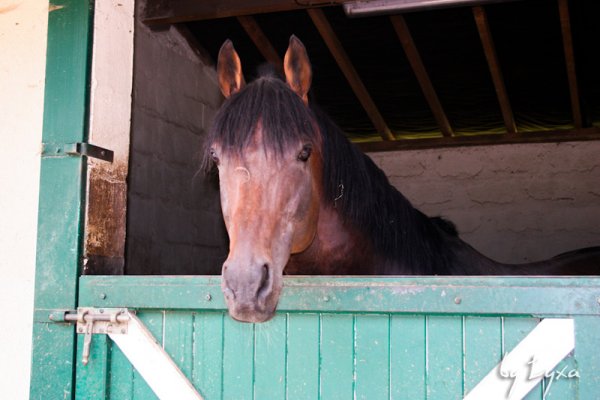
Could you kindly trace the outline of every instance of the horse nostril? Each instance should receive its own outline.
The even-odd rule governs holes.
[[[270,290],[270,269],[269,265],[265,263],[262,267],[261,275],[261,279],[257,290],[257,298],[262,298],[269,294]]]

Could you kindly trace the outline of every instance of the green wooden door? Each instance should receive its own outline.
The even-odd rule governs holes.
[[[53,309],[72,309],[76,307],[78,278],[81,261],[81,239],[82,229],[81,218],[84,207],[85,177],[86,164],[83,158],[66,154],[71,144],[85,141],[87,134],[87,121],[92,4],[92,0],[51,0],[49,13],[43,137],[44,142],[41,165],[40,199],[38,229],[31,388],[30,399],[57,399],[70,398],[73,393],[74,331],[71,325],[52,323],[48,317]]]
[[[233,321],[225,312],[218,277],[82,277],[80,291],[80,305],[99,307],[127,307],[134,309],[200,393],[207,399],[462,399],[524,338],[538,325],[541,318],[574,318],[576,331],[575,352],[549,372],[560,371],[565,375],[551,381],[549,377],[528,395],[527,399],[597,399],[600,387],[600,340],[597,334],[600,323],[600,278],[286,278],[280,311],[274,319],[264,324],[244,324]],[[103,336],[93,338],[92,359],[88,365],[77,364],[77,399],[149,399],[156,398],[119,349]]]

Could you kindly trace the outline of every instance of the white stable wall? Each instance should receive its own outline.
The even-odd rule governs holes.
[[[462,238],[484,254],[502,262],[515,263],[545,259],[562,252],[589,246],[600,246],[600,141],[484,146],[406,151],[369,154],[386,173],[392,182],[415,206],[430,216],[440,215],[449,219],[456,224]]]
[[[30,362],[37,220],[40,158],[42,127],[48,2],[43,0],[1,0],[0,5],[0,304],[2,308],[2,320],[0,332],[0,398],[14,400],[27,399],[29,390]]]

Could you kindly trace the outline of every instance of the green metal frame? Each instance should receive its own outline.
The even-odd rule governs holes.
[[[32,369],[30,399],[60,399],[73,397],[73,371],[75,335],[72,325],[51,323],[47,318],[52,309],[74,309],[77,303],[78,281],[81,259],[86,163],[81,157],[58,153],[42,155],[38,228],[34,315]],[[43,141],[45,145],[60,148],[72,143],[85,142],[87,134],[93,8],[93,0],[51,0],[48,21],[48,34],[43,129]]]

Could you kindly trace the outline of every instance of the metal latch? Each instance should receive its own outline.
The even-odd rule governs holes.
[[[76,156],[84,156],[103,160],[112,163],[114,158],[114,151],[100,147],[89,143],[81,142],[77,142],[75,143],[60,144],[54,143],[43,143],[42,155],[50,157],[58,157],[67,155]]]
[[[125,308],[97,308],[81,307],[75,312],[52,313],[49,317],[53,322],[76,322],[76,331],[80,334],[84,334],[84,340],[82,352],[82,362],[85,366],[89,360],[90,348],[93,334],[127,334],[128,330],[129,314],[129,310]]]

